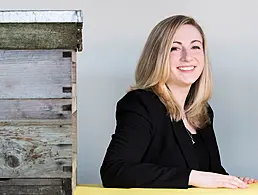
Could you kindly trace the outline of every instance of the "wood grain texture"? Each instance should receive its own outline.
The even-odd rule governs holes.
[[[72,128],[71,120],[23,120],[17,121],[0,121],[0,178],[28,178],[32,177],[43,178],[67,178],[71,177],[72,155]]]
[[[3,49],[20,50],[27,49],[31,50],[36,49],[70,49],[78,51],[82,51],[82,23],[0,23],[0,48]]]
[[[72,113],[75,113],[77,110],[77,84],[73,83],[72,86]]]
[[[0,120],[19,120],[28,119],[26,120],[35,119],[71,119],[71,115],[72,111],[68,109],[70,107],[72,103],[72,99],[49,99],[45,100],[37,99],[26,100],[20,99],[16,99],[18,100],[0,100]]]
[[[44,179],[32,178],[30,179],[24,178],[20,179],[16,179],[0,180],[0,194],[5,195],[70,195],[72,194],[70,184],[71,184],[71,180],[70,178],[62,179]]]
[[[63,57],[63,50],[38,50],[30,51],[0,50],[0,65],[1,63],[0,81],[1,85],[0,90],[0,99],[27,98],[71,98],[72,90],[71,91],[72,85],[72,74],[71,70],[72,68],[72,64],[71,57]]]
[[[77,74],[76,66],[77,62],[76,61],[76,53],[74,50],[72,53],[72,138],[73,152],[72,171],[72,191],[74,192],[77,185],[77,97],[76,72]]]
[[[76,64],[77,66],[76,58],[77,60],[76,51],[73,51],[72,54],[72,83],[76,83],[77,77],[76,78],[77,74],[76,76],[77,71],[77,67]]]
[[[75,190],[77,183],[77,110],[76,112],[72,114],[72,148],[73,152],[72,167],[72,187],[73,191]]]

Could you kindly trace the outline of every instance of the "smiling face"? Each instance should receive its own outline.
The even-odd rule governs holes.
[[[203,44],[203,39],[201,34],[196,27],[187,24],[180,27],[175,33],[170,55],[170,77],[167,83],[173,85],[185,87],[190,86],[199,78],[203,70],[205,62],[205,58]]]

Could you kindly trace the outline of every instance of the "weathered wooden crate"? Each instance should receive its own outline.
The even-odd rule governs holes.
[[[71,195],[76,185],[76,174],[77,154],[76,137],[77,133],[76,108],[76,53],[82,50],[82,11],[45,11],[0,11],[0,194],[17,195],[21,194],[54,195]]]

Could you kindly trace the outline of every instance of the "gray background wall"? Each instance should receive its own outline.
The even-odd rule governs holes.
[[[106,148],[114,131],[115,122],[114,113],[117,100],[123,96],[128,87],[133,81],[134,71],[136,63],[148,34],[156,23],[168,16],[175,14],[186,14],[194,17],[199,21],[207,35],[208,43],[214,78],[214,95],[211,103],[215,112],[215,129],[221,153],[222,160],[225,167],[231,174],[239,176],[249,176],[258,178],[258,131],[256,123],[258,117],[256,103],[258,92],[257,86],[258,62],[257,54],[258,48],[258,35],[257,9],[258,2],[251,0],[239,1],[229,0],[225,1],[185,0],[180,1],[166,0],[91,0],[57,1],[49,0],[39,1],[25,0],[21,1],[13,0],[1,2],[1,9],[81,9],[84,14],[84,51],[79,54],[78,61],[78,148],[79,155],[78,170],[78,183],[100,183],[99,170]]]

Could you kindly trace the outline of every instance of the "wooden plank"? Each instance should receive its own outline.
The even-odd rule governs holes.
[[[62,179],[56,179],[58,178],[50,179],[32,178],[24,178],[20,179],[4,179],[0,180],[0,186],[4,185],[7,186],[15,186],[19,185],[26,186],[31,186],[35,185],[39,186],[43,185],[44,186],[62,186]]]
[[[76,67],[76,53],[74,50],[72,53],[72,113],[76,112],[77,110],[77,96],[76,75],[77,72]]]
[[[72,194],[70,184],[71,186],[71,180],[70,178],[62,179],[46,179],[32,178],[30,179],[24,178],[20,179],[16,179],[0,180],[0,194],[7,195],[70,195]]]
[[[73,194],[72,185],[71,186],[72,182],[72,179],[70,178],[66,179],[63,179],[63,187],[62,185],[63,189],[64,195],[72,195]]]
[[[73,160],[72,165],[73,169],[72,174],[72,191],[74,192],[76,188],[77,184],[77,154],[73,154]]]
[[[74,194],[75,189],[77,185],[77,97],[76,78],[76,72],[77,74],[76,65],[76,53],[74,50],[72,53],[72,130],[73,152],[72,171],[72,190]]]
[[[0,81],[1,85],[0,90],[0,99],[25,98],[71,98],[72,88],[71,72],[72,66],[71,57],[63,56],[66,51],[60,50],[38,50],[30,51],[0,50],[0,65],[1,63]]]
[[[38,119],[71,119],[71,113],[72,113],[71,109],[72,99],[48,99],[44,100],[40,99],[39,100],[35,99],[28,100],[18,99],[16,100],[1,100],[0,103],[0,120],[9,120]]]
[[[73,193],[77,185],[77,110],[76,112],[72,114],[72,142],[73,140],[72,147],[73,152],[72,169],[72,185]]]
[[[66,178],[71,177],[72,155],[72,128],[71,120],[23,120],[17,121],[0,121],[0,178],[28,178],[32,177],[43,178]]]
[[[77,110],[77,92],[76,94],[77,88],[76,89],[77,86],[74,82],[72,85],[72,113],[75,113]]]
[[[82,23],[0,23],[0,48],[8,50],[17,50],[17,49],[21,50],[48,49],[70,49],[78,51],[82,51]]]
[[[77,58],[76,53],[74,50],[72,53],[72,83],[76,83],[77,77],[76,78],[77,69],[76,62],[77,64],[76,60]]]
[[[63,192],[62,187],[63,186],[1,186],[0,189],[0,193],[3,195],[67,195]]]

